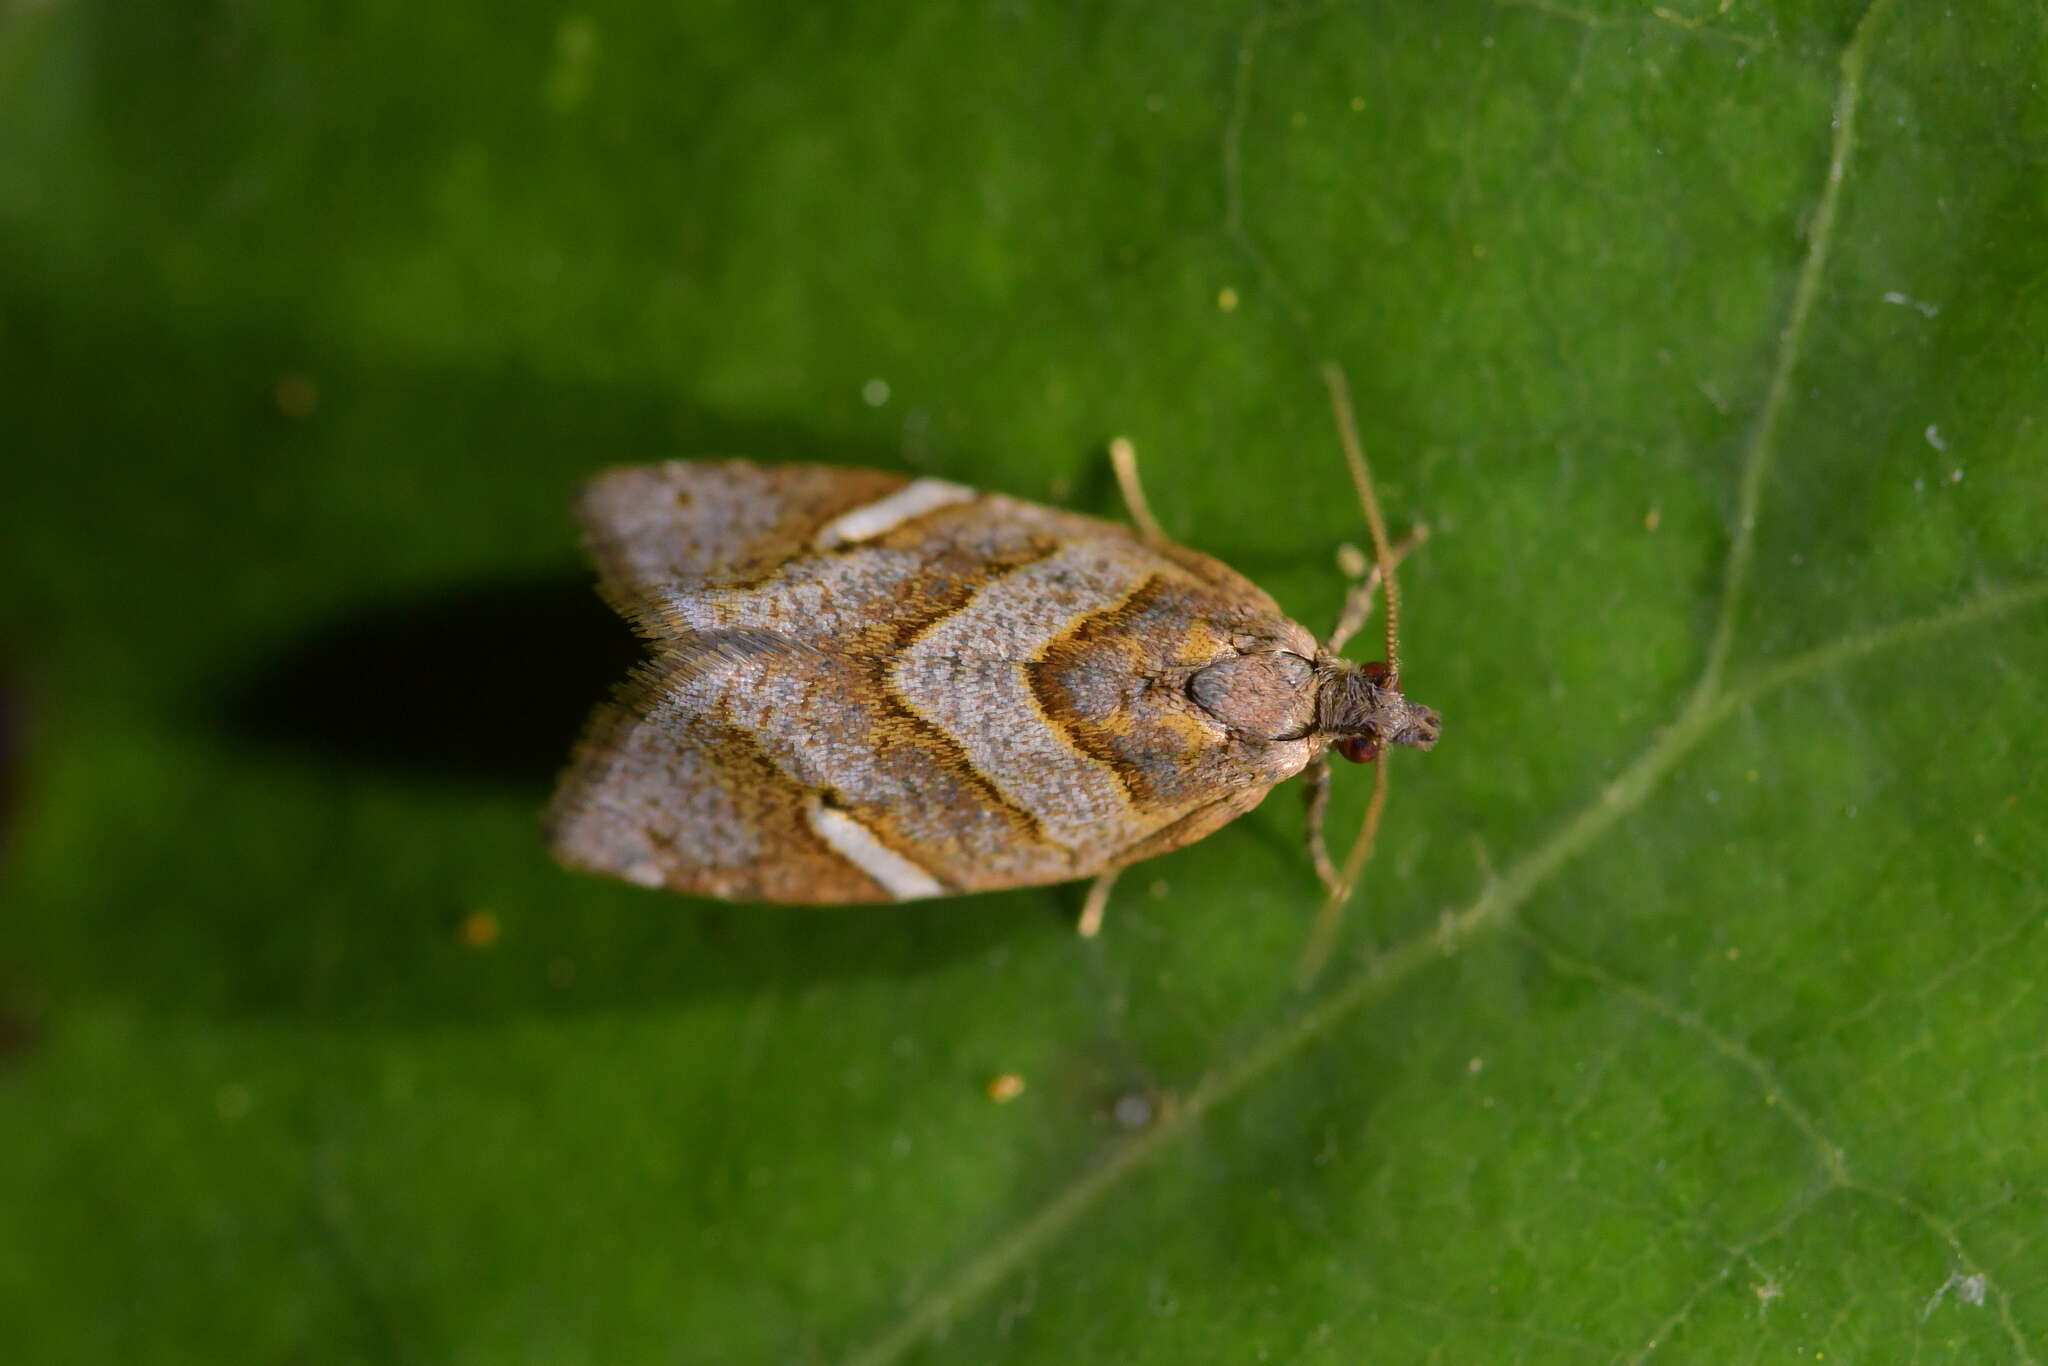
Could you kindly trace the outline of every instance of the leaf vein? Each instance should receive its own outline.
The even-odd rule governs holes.
[[[1778,428],[1789,399],[1792,378],[1803,355],[1807,329],[1834,243],[1841,193],[1855,146],[1857,118],[1876,21],[1890,0],[1873,0],[1856,26],[1839,62],[1841,74],[1833,106],[1833,139],[1820,199],[1808,231],[1808,250],[1797,277],[1767,391],[1751,436],[1741,475],[1734,532],[1725,566],[1717,617],[1698,691],[1702,697],[1711,697],[1721,689],[1735,638],[1736,624],[1755,557],[1756,533],[1764,490],[1775,458]]]

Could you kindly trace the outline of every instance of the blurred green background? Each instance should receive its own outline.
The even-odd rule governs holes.
[[[2048,17],[2038,4],[1687,3],[674,5],[10,0],[0,4],[0,678],[9,750],[0,876],[0,1322],[19,1362],[2003,1362],[2048,1356],[2048,545]],[[1398,758],[1384,840],[1322,987],[1301,995],[1291,972],[1317,901],[1292,790],[1217,837],[1127,875],[1099,942],[1072,937],[1077,888],[848,911],[712,906],[560,873],[539,848],[535,816],[578,719],[634,652],[589,591],[564,504],[600,465],[697,453],[879,464],[1117,515],[1102,443],[1131,434],[1166,526],[1249,573],[1318,630],[1342,597],[1334,550],[1361,537],[1316,368],[1326,356],[1349,370],[1392,518],[1436,533],[1406,571],[1408,685],[1446,717],[1437,752]],[[1367,783],[1348,771],[1334,820],[1355,820]],[[1012,1070],[1027,1090],[999,1105],[982,1088]]]

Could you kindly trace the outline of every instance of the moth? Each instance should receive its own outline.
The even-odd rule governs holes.
[[[1255,807],[1278,782],[1308,771],[1315,865],[1335,895],[1341,884],[1320,839],[1328,751],[1365,763],[1390,746],[1432,747],[1440,717],[1403,695],[1393,654],[1393,562],[1374,502],[1367,502],[1381,564],[1348,595],[1344,620],[1326,642],[1287,617],[1270,596],[1213,557],[1168,542],[1146,508],[1128,442],[1112,447],[1135,528],[941,480],[844,467],[679,461],[609,470],[585,486],[575,509],[606,598],[651,644],[651,657],[589,722],[545,819],[552,850],[565,864],[657,888],[717,898],[793,903],[885,902],[1097,878],[1083,932],[1093,929],[1115,870],[1196,841]],[[1388,661],[1358,664],[1337,654],[1383,585],[1390,631]],[[1339,409],[1349,454],[1355,446],[1347,404]]]

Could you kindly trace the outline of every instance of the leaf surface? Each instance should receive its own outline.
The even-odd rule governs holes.
[[[0,395],[15,456],[0,513],[0,663],[16,753],[0,871],[0,1314],[48,1362],[2028,1361],[2048,1342],[2048,999],[2048,552],[2048,200],[2039,7],[1813,3],[859,7],[173,6],[78,2],[0,10]],[[1304,995],[1292,973],[1318,902],[1291,790],[1216,837],[1125,875],[1099,941],[1071,936],[1079,888],[847,912],[709,906],[562,874],[543,857],[533,819],[579,715],[633,655],[586,590],[564,504],[600,465],[698,453],[881,464],[1116,515],[1103,442],[1130,434],[1164,525],[1250,574],[1316,630],[1338,610],[1337,546],[1363,540],[1318,373],[1347,372],[1392,520],[1433,531],[1403,571],[1405,683],[1446,718],[1436,752],[1397,758],[1382,841],[1326,974]],[[1356,819],[1368,783],[1340,772],[1334,828]]]

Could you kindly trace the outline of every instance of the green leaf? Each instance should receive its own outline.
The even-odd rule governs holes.
[[[81,0],[0,7],[0,388],[9,470],[0,510],[0,683],[19,748],[0,853],[0,1320],[36,1362],[2019,1361],[2048,1342],[2048,784],[2048,195],[2047,32],[2039,6],[1774,3],[1215,6],[263,5]],[[844,912],[709,906],[563,874],[544,858],[533,822],[569,733],[633,648],[589,597],[564,507],[575,481],[603,464],[709,452],[885,464],[1116,516],[1103,442],[1130,434],[1164,525],[1253,575],[1317,630],[1342,600],[1335,549],[1363,539],[1319,373],[1348,373],[1391,520],[1434,533],[1403,569],[1405,682],[1446,719],[1436,752],[1396,758],[1381,842],[1322,981],[1303,995],[1293,972],[1318,904],[1292,791],[1204,843],[1125,874],[1099,941],[1072,936],[1077,887]],[[1356,821],[1368,783],[1341,773],[1333,828]]]

